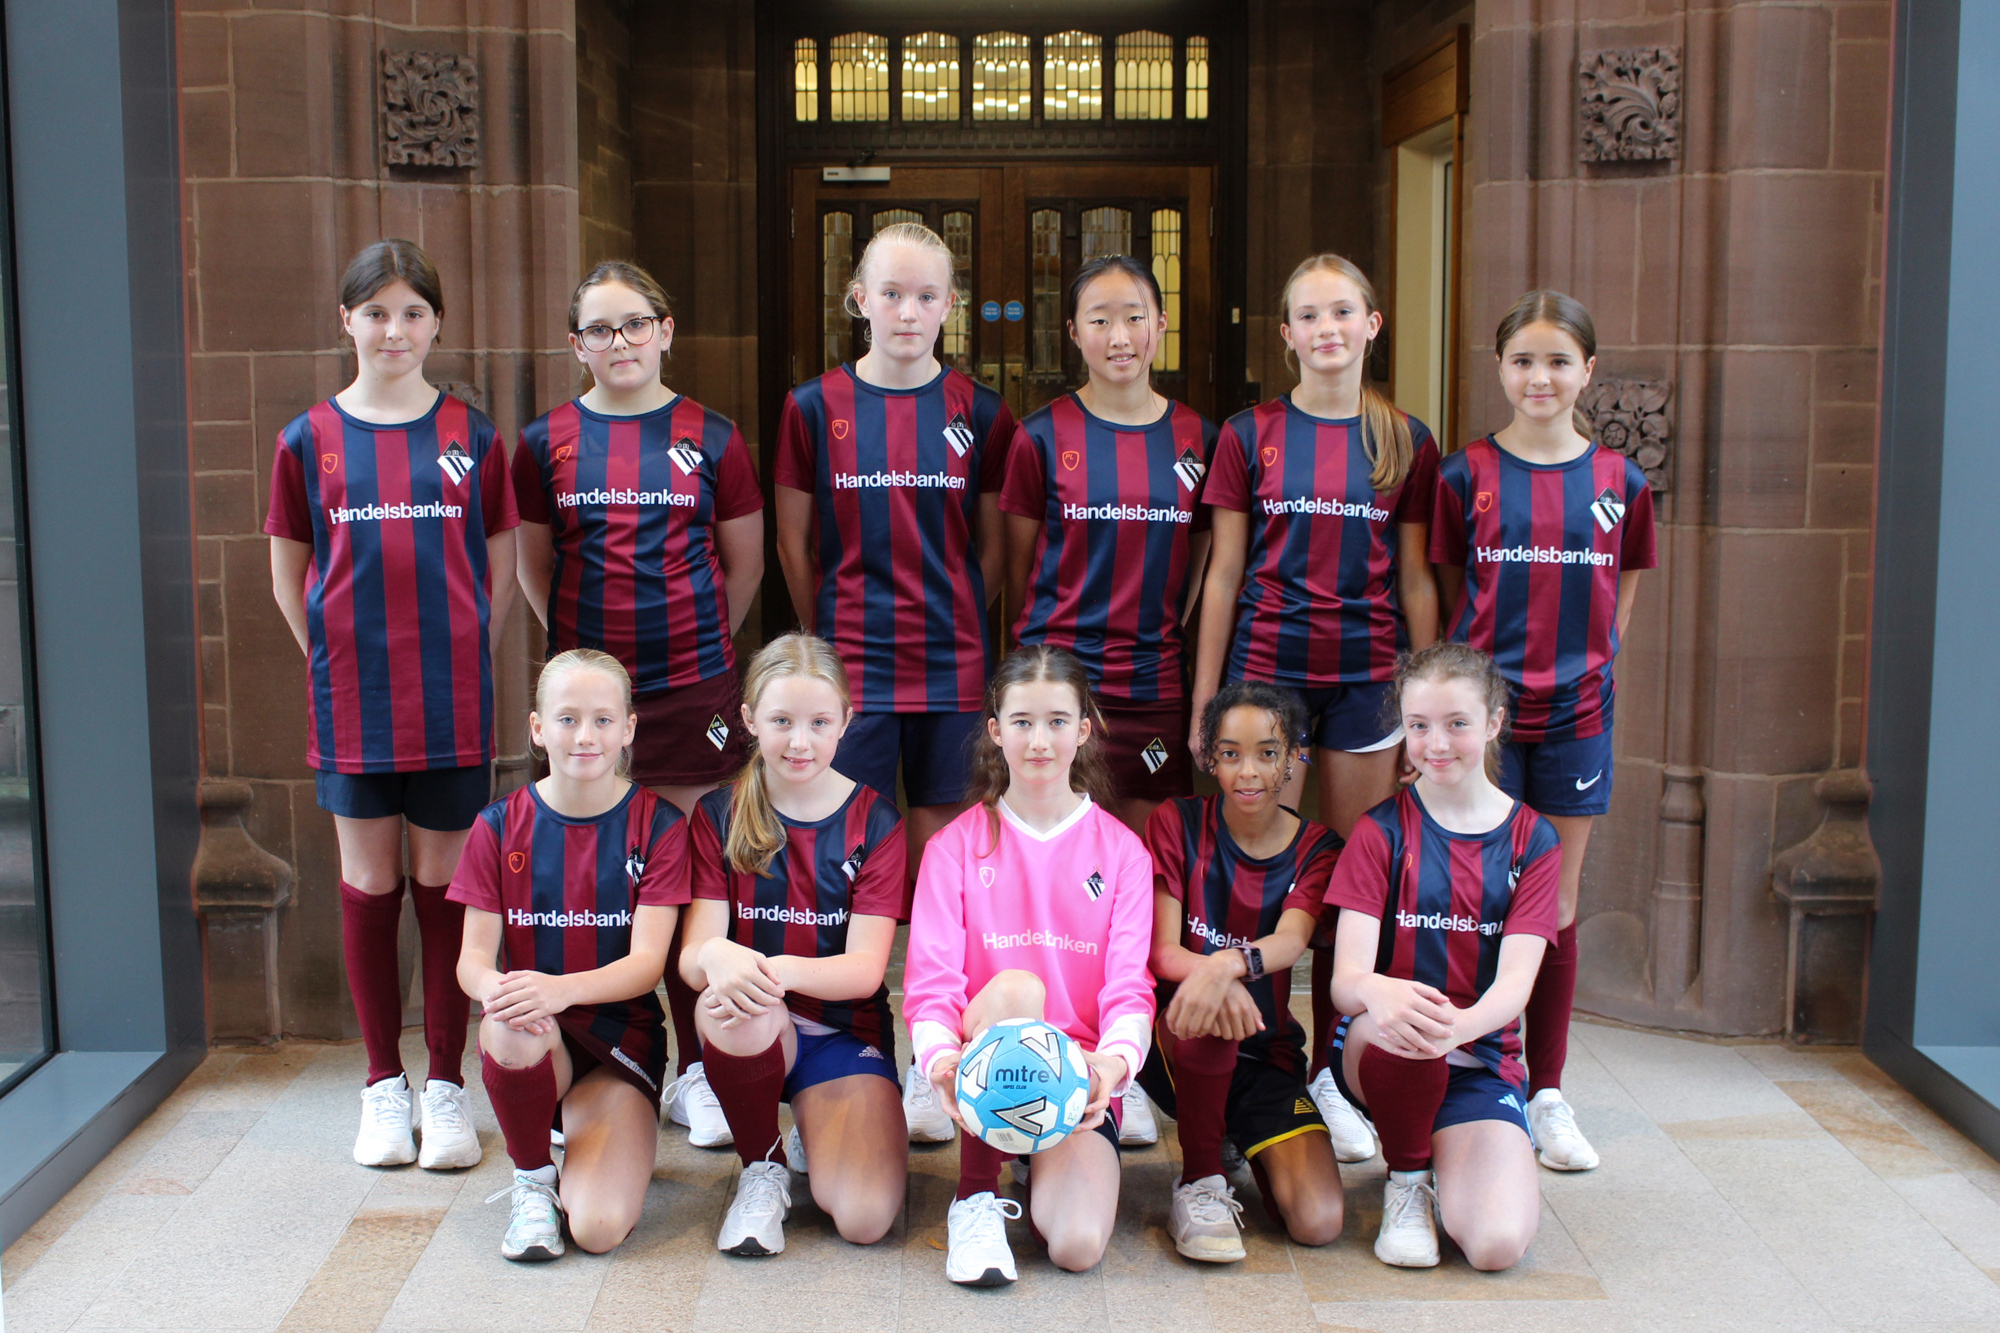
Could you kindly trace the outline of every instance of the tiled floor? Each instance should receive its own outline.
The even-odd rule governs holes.
[[[1477,1275],[1452,1256],[1436,1271],[1389,1270],[1371,1257],[1383,1171],[1379,1160],[1346,1169],[1350,1225],[1339,1243],[1318,1251],[1291,1246],[1251,1207],[1248,1263],[1219,1269],[1180,1261],[1162,1233],[1176,1154],[1170,1143],[1128,1155],[1122,1223],[1107,1261],[1087,1275],[1056,1272],[1016,1224],[1020,1285],[997,1291],[955,1289],[943,1279],[944,1217],[956,1168],[954,1148],[917,1149],[905,1223],[876,1248],[847,1246],[809,1204],[795,1210],[783,1257],[745,1261],[716,1254],[711,1242],[733,1178],[733,1155],[689,1149],[680,1131],[663,1134],[648,1210],[636,1234],[615,1254],[522,1268],[497,1257],[506,1205],[482,1202],[509,1179],[497,1132],[481,1101],[487,1162],[466,1174],[362,1170],[348,1160],[363,1059],[358,1048],[297,1045],[260,1053],[219,1053],[36,1228],[0,1256],[9,1333],[78,1330],[762,1330],[1245,1330],[1551,1330],[1896,1330],[1900,1333],[2000,1331],[2000,1168],[1856,1055],[1702,1043],[1578,1023],[1567,1085],[1604,1165],[1586,1176],[1544,1175],[1543,1230],[1524,1264],[1505,1275]]]

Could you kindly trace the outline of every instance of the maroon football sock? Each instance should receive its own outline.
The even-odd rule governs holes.
[[[1322,948],[1314,947],[1312,951],[1310,1004],[1312,1023],[1312,1055],[1307,1081],[1315,1079],[1327,1065],[1329,1057],[1328,1048],[1339,1017],[1331,999],[1331,984],[1334,968],[1334,953],[1331,947]]]
[[[469,1000],[460,987],[455,971],[462,947],[464,905],[446,899],[449,886],[427,886],[412,879],[409,884],[420,934],[425,1039],[429,1057],[428,1078],[463,1085],[462,1061],[467,1039]]]
[[[1221,1147],[1224,1134],[1227,1103],[1238,1053],[1238,1042],[1212,1036],[1177,1040],[1168,1058],[1174,1081],[1178,1138],[1183,1154],[1182,1184],[1222,1173]]]
[[[402,998],[399,985],[398,934],[403,894],[402,883],[388,893],[371,896],[343,881],[340,885],[343,950],[346,972],[369,1065],[367,1083],[372,1084],[404,1073],[399,1046],[402,1024]]]
[[[681,976],[679,969],[687,914],[684,909],[672,940],[665,970],[664,980],[673,1035],[677,1076],[686,1074],[691,1064],[702,1060],[703,1054],[695,1023],[697,993]]]
[[[1361,1092],[1380,1139],[1384,1160],[1392,1171],[1414,1171],[1427,1169],[1431,1163],[1433,1126],[1448,1087],[1449,1067],[1443,1058],[1412,1060],[1371,1045],[1362,1052],[1359,1063]]]
[[[968,1132],[961,1132],[958,1136],[960,1158],[959,1179],[955,1200],[963,1200],[982,1192],[999,1194],[999,1172],[1007,1155]]]
[[[1524,1051],[1528,1065],[1531,1095],[1547,1088],[1560,1089],[1565,1063],[1577,975],[1577,949],[1576,924],[1559,929],[1555,945],[1545,953],[1524,1013],[1525,1025]]]
[[[740,1159],[745,1166],[764,1160],[786,1161],[781,1149],[774,1153],[779,1141],[779,1105],[786,1074],[782,1041],[773,1041],[767,1049],[752,1056],[735,1056],[712,1046],[704,1050],[704,1066],[707,1078],[729,1124]]]
[[[514,1165],[518,1170],[534,1170],[551,1165],[550,1132],[559,1100],[551,1053],[526,1068],[507,1068],[482,1051],[482,1079]]]

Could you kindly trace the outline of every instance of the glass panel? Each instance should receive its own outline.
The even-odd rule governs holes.
[[[1107,255],[1132,253],[1132,220],[1130,211],[1113,207],[1101,207],[1085,210],[1082,215],[1082,237],[1081,260],[1085,262]]]
[[[794,43],[795,119],[800,122],[815,121],[818,116],[818,72],[816,39],[803,38]]]
[[[831,120],[836,121],[887,121],[889,117],[889,46],[886,37],[867,33],[851,33],[833,38],[830,47]]]
[[[1115,74],[1115,116],[1121,119],[1170,119],[1172,115],[1173,67],[1173,41],[1168,35],[1150,31],[1140,31],[1119,36],[1116,43]]]
[[[1044,45],[1044,118],[1051,120],[1094,120],[1102,117],[1102,67],[1100,39],[1095,35],[1078,31],[1069,31],[1046,37]]]
[[[1152,272],[1161,289],[1166,326],[1154,363],[1156,369],[1167,374],[1181,370],[1182,344],[1182,213],[1176,209],[1157,209],[1152,212]]]
[[[1031,117],[1032,85],[1031,46],[1028,36],[1007,31],[978,35],[974,41],[972,76],[974,119],[1025,120]]]
[[[847,361],[852,335],[852,320],[845,308],[852,273],[853,253],[853,216],[845,212],[828,212],[822,218],[822,301],[823,369],[830,369]]]
[[[971,283],[974,215],[967,210],[945,211],[942,218],[942,236],[952,253],[959,298],[945,324],[942,339],[943,356],[947,363],[969,373],[971,369],[971,307],[973,299]]]
[[[1062,307],[1062,215],[1057,209],[1036,210],[1031,216],[1031,355],[1033,369],[1042,372],[1060,372],[1062,361],[1063,314]]]
[[[873,212],[871,221],[872,229],[871,234],[878,234],[887,227],[900,224],[925,224],[925,216],[916,210],[898,209],[880,209]]]
[[[903,40],[902,117],[905,121],[955,121],[959,119],[959,43],[957,38],[943,33],[932,32],[910,35]]]
[[[1186,45],[1185,117],[1191,120],[1208,118],[1209,68],[1209,42],[1205,37],[1189,37]]]

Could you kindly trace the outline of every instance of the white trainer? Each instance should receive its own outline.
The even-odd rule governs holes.
[[[1159,1127],[1147,1095],[1135,1079],[1122,1095],[1118,1141],[1120,1146],[1147,1146],[1157,1143],[1160,1136]]]
[[[801,1175],[809,1174],[806,1154],[800,1129],[795,1122],[784,1138],[784,1151],[791,1171]]]
[[[707,1080],[703,1063],[698,1061],[690,1065],[686,1073],[668,1085],[662,1097],[666,1118],[689,1129],[689,1144],[700,1148],[724,1147],[733,1144],[733,1135],[722,1109]]]
[[[562,1207],[557,1190],[558,1173],[555,1166],[551,1165],[530,1171],[514,1170],[512,1183],[487,1198],[487,1204],[511,1195],[510,1221],[501,1246],[502,1257],[514,1262],[545,1262],[561,1257],[565,1252],[562,1230]]]
[[[421,1148],[418,1165],[425,1170],[450,1170],[477,1166],[482,1159],[483,1152],[472,1122],[471,1098],[468,1089],[444,1080],[432,1079],[427,1082],[421,1098]]]
[[[754,1163],[742,1169],[736,1194],[724,1219],[717,1241],[719,1251],[747,1257],[775,1255],[786,1249],[783,1225],[791,1203],[789,1173],[783,1164],[768,1160]]]
[[[1201,1262],[1223,1263],[1241,1261],[1247,1256],[1239,1234],[1243,1207],[1235,1198],[1233,1190],[1223,1176],[1218,1174],[1174,1185],[1168,1230],[1180,1255]]]
[[[1374,1247],[1376,1256],[1384,1263],[1401,1267],[1424,1268],[1437,1266],[1440,1259],[1435,1216],[1436,1197],[1431,1171],[1424,1170],[1412,1172],[1391,1171],[1385,1187],[1382,1223]]]
[[[1559,1089],[1548,1088],[1538,1093],[1527,1102],[1526,1112],[1541,1163],[1545,1167],[1560,1171],[1582,1171],[1594,1169],[1599,1165],[1600,1157],[1581,1133],[1576,1123],[1573,1109],[1563,1098]]]
[[[1359,1162],[1373,1157],[1377,1150],[1375,1135],[1365,1119],[1340,1092],[1330,1067],[1323,1070],[1309,1085],[1309,1094],[1326,1123],[1337,1160],[1341,1162]]]
[[[1005,1234],[1005,1222],[1022,1216],[1021,1206],[1012,1199],[1001,1198],[990,1192],[980,1192],[966,1199],[953,1201],[948,1214],[947,1278],[956,1284],[992,1287],[1017,1281],[1014,1259]]]
[[[363,1089],[361,1123],[353,1151],[354,1160],[363,1166],[378,1167],[404,1165],[417,1160],[417,1149],[412,1130],[411,1092],[406,1075],[399,1074],[393,1078],[379,1081]]]
[[[939,1143],[953,1141],[957,1128],[939,1102],[934,1085],[924,1076],[913,1061],[908,1069],[903,1090],[903,1104],[910,1141],[914,1143]]]

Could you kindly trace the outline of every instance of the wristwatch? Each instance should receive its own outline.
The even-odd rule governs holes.
[[[1254,981],[1262,979],[1266,974],[1260,948],[1247,944],[1239,946],[1239,952],[1243,955],[1246,965],[1246,980]]]

